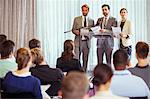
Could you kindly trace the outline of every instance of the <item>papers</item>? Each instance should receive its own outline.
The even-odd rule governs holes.
[[[101,32],[99,30],[101,29],[100,26],[94,26],[96,27],[92,27],[91,29],[95,35],[97,34],[101,34]]]
[[[114,34],[115,37],[120,38],[121,28],[119,27],[113,27],[112,25],[112,30]]]
[[[90,35],[89,29],[83,28],[81,29],[80,30],[81,39],[83,40],[86,40],[87,38],[86,37],[90,38],[89,37]]]

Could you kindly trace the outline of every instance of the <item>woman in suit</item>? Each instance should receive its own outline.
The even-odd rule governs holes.
[[[132,48],[131,44],[132,45],[131,37],[132,35],[132,26],[131,21],[127,19],[127,14],[128,12],[126,8],[122,8],[120,11],[121,21],[119,21],[119,25],[121,29],[120,38],[121,36],[120,41],[120,49],[122,49],[126,51],[129,57],[129,61],[131,57]]]

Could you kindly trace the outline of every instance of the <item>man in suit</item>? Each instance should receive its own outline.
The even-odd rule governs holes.
[[[108,65],[111,66],[111,57],[114,45],[114,40],[112,30],[112,26],[115,26],[116,28],[117,24],[116,18],[109,16],[110,9],[109,5],[105,4],[103,5],[102,6],[102,10],[104,17],[99,18],[96,25],[99,25],[101,27],[100,32],[104,34],[100,36],[99,37],[97,40],[97,50],[98,64],[104,63],[103,62],[103,56],[105,52],[106,55],[106,60]]]
[[[79,16],[74,19],[74,21],[72,31],[74,35],[75,33],[75,41],[74,39],[75,47],[75,58],[79,59],[80,61],[80,56],[82,52],[83,67],[85,72],[86,72],[88,62],[88,58],[90,46],[91,37],[89,36],[84,36],[84,37],[80,35],[80,30],[84,27],[90,27],[94,26],[94,20],[89,18],[88,15],[89,9],[88,5],[84,4],[86,5],[84,5],[81,7],[82,11],[82,16]]]

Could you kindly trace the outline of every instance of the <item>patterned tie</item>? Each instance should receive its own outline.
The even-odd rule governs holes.
[[[106,29],[107,22],[107,18],[105,18],[104,21],[104,29]]]
[[[86,27],[86,16],[84,16],[84,27]]]

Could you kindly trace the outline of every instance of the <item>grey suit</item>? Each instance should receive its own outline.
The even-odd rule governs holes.
[[[81,40],[81,36],[80,35],[76,35],[75,38],[74,42],[75,44],[75,55],[76,53],[75,58],[80,60],[81,51],[82,53],[83,67],[86,72],[88,60],[88,58],[90,46],[90,40],[91,42],[90,38],[84,41]],[[79,16],[75,18],[74,21],[72,31],[75,35],[75,30],[81,30],[79,29],[83,27],[82,22],[82,16]],[[94,26],[94,20],[93,20],[89,18],[88,18],[87,22],[88,20],[88,27],[90,27]]]
[[[113,17],[109,17],[108,22],[107,20],[106,28],[105,26],[106,31],[105,33],[109,34],[106,36],[100,36],[97,40],[97,50],[98,64],[104,63],[103,62],[103,56],[105,52],[106,55],[106,60],[108,65],[111,66],[111,58],[112,52],[114,45],[114,40],[112,30],[112,26],[116,26],[115,27],[117,26],[117,22],[115,18]],[[99,18],[96,25],[99,25],[102,29],[103,27],[103,25],[104,17],[100,18]]]

